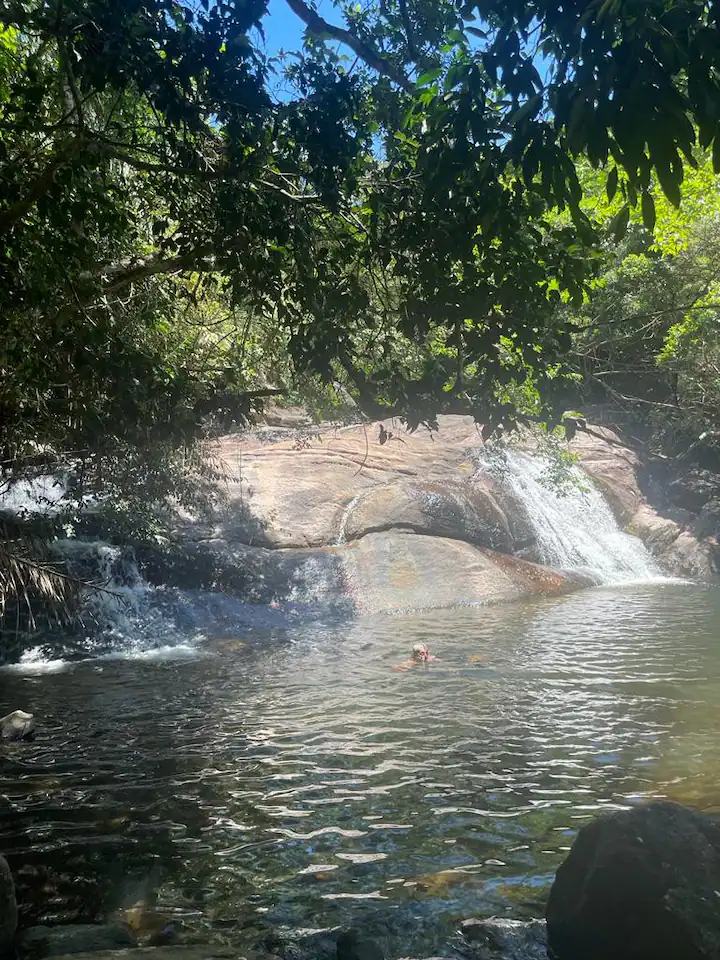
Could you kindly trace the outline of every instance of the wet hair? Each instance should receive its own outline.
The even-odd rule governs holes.
[[[428,654],[428,650],[427,645],[420,643],[414,645],[412,649],[412,653],[413,657],[422,657]]]

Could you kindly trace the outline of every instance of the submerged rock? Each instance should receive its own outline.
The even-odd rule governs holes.
[[[522,921],[503,919],[492,919],[488,920],[470,919],[463,922],[461,929],[462,942],[459,950],[462,955],[475,960],[548,960],[546,923],[541,920]]]
[[[337,960],[384,960],[384,955],[382,950],[374,941],[362,936],[357,930],[349,930],[344,932],[338,937],[336,950],[337,954]]]
[[[17,909],[14,882],[9,866],[4,857],[0,856],[0,956],[4,956],[14,939],[17,923]]]
[[[136,938],[127,927],[84,924],[51,927],[40,925],[28,928],[18,937],[17,952],[21,960],[41,960],[46,957],[58,957],[123,948],[134,948],[137,944]]]
[[[17,740],[30,739],[34,735],[35,727],[34,716],[21,710],[16,710],[0,719],[0,738],[7,740]]]
[[[720,818],[704,815],[670,802],[658,802],[599,818],[581,829],[567,858],[558,870],[547,905],[547,924],[550,955],[558,960],[720,960]]]

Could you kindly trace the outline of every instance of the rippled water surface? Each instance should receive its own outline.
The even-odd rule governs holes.
[[[171,655],[97,660],[61,666],[54,672],[2,672],[0,707],[31,709],[41,722],[34,744],[4,746],[0,761],[0,844],[18,875],[25,920],[102,919],[138,900],[157,901],[154,908],[206,937],[254,937],[267,928],[315,929],[351,921],[384,933],[391,956],[437,949],[458,917],[541,914],[549,883],[579,824],[602,808],[629,804],[647,796],[667,796],[706,808],[720,808],[720,590],[668,583],[588,590],[563,599],[484,609],[450,610],[325,627],[304,626],[178,649]],[[397,673],[392,668],[422,639],[441,659],[430,666]]]

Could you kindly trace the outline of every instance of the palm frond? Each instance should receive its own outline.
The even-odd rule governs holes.
[[[25,624],[31,630],[37,629],[37,613],[42,612],[43,618],[58,625],[71,623],[77,618],[87,591],[102,590],[101,586],[61,571],[47,557],[47,543],[35,533],[29,532],[26,524],[19,520],[5,518],[0,524],[0,622],[6,620],[10,611],[14,611],[17,627],[22,613]]]

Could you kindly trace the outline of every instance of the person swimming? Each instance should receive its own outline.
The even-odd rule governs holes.
[[[425,644],[415,644],[412,649],[412,656],[415,661],[420,662],[425,662],[434,661],[438,659],[435,655],[430,654],[428,646]]]
[[[421,663],[426,663],[439,660],[438,658],[430,653],[427,645],[419,643],[413,646],[411,653],[411,658],[400,664],[393,665],[393,670],[397,671],[404,672]]]

